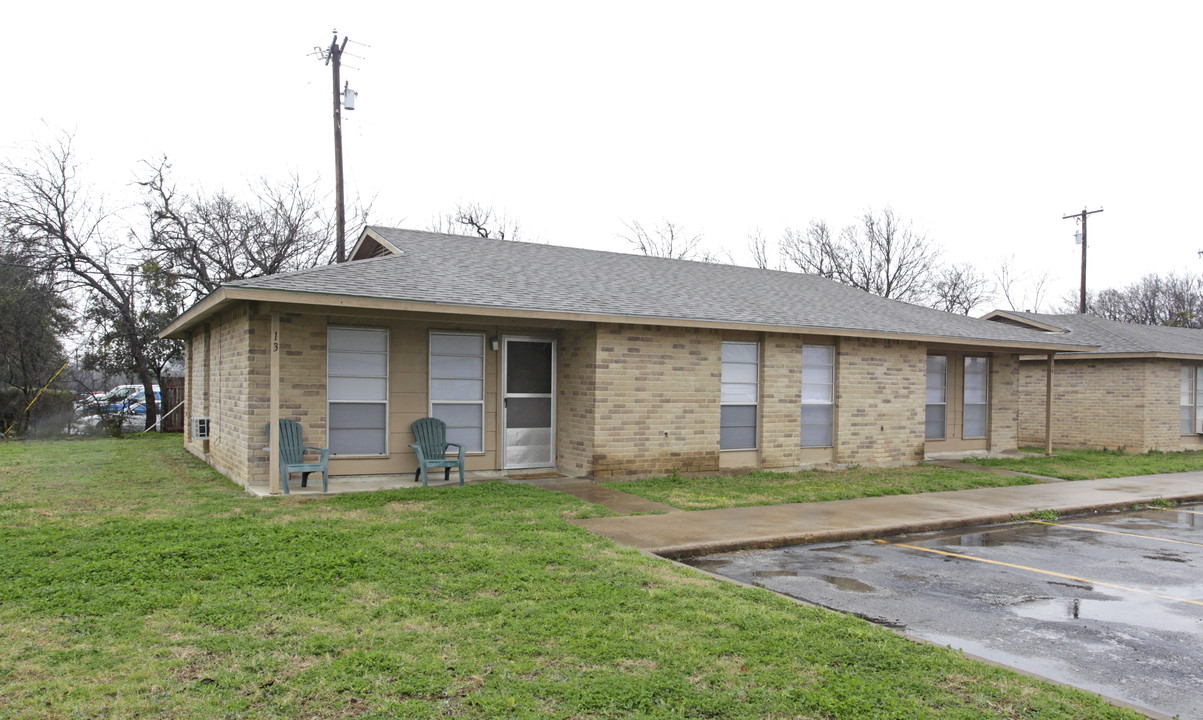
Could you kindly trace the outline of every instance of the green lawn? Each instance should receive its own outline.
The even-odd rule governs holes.
[[[966,471],[931,465],[883,469],[859,468],[835,471],[778,472],[754,471],[743,475],[696,478],[686,478],[676,475],[639,480],[603,483],[608,487],[686,510],[696,510],[838,500],[865,497],[1032,484],[1041,482],[1034,478],[1006,475],[984,471]]]
[[[951,650],[915,644],[858,619],[795,604],[762,590],[737,587],[618,546],[563,521],[602,511],[568,495],[503,483],[317,498],[252,499],[181,450],[179,437],[0,444],[0,717],[337,718],[536,717],[559,718],[1138,718],[1091,696],[964,659]]]
[[[1197,471],[1203,470],[1203,453],[1193,451],[1181,452],[1152,452],[1145,454],[1131,454],[1120,451],[1096,450],[1057,450],[1052,457],[1045,457],[1041,448],[1024,448],[1025,451],[1041,454],[1023,458],[1011,459],[989,458],[967,458],[965,462],[1072,480],[1076,480]]]

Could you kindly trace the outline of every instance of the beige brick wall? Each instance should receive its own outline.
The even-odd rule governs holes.
[[[801,435],[802,357],[804,345],[833,345],[834,338],[812,337],[775,333],[766,333],[762,343],[761,391],[760,467],[780,468],[829,463],[834,461],[834,448],[801,448]]]
[[[637,475],[668,472],[676,468],[683,472],[718,470],[719,463],[719,388],[721,377],[721,336],[717,331],[701,329],[602,324],[597,327],[595,374],[595,417],[593,473],[600,476]]]
[[[1019,381],[1019,363],[1018,356],[1014,354],[993,354],[990,359],[990,379],[989,394],[990,410],[989,449],[993,452],[1012,450],[1018,448],[1018,436],[1020,404]]]
[[[545,327],[515,321],[505,324],[458,323],[383,313],[351,316],[312,312],[300,306],[275,307],[279,314],[281,416],[300,421],[308,443],[327,446],[326,345],[329,325],[386,328],[389,332],[389,456],[378,458],[339,458],[331,461],[332,475],[413,472],[410,423],[428,413],[428,340],[430,330],[483,332],[487,341],[509,334],[557,339],[556,432],[557,466],[566,473],[623,476],[719,470],[724,454],[719,452],[721,351],[723,340],[759,341],[761,349],[759,447],[736,458],[761,467],[788,467],[829,462],[892,466],[922,460],[926,347],[922,343],[849,338],[833,339],[773,333],[725,333],[715,330],[609,324]],[[263,429],[270,416],[271,306],[248,303],[210,319],[208,333],[195,331],[187,343],[188,413],[207,413],[214,423],[207,459],[220,471],[241,482],[267,483],[268,464]],[[836,345],[835,448],[800,448],[801,355],[806,343]],[[992,361],[992,446],[1014,446],[1016,365],[1012,355]],[[485,452],[468,456],[469,470],[500,470],[499,353],[486,346]],[[202,453],[203,444],[188,438],[189,448]]]
[[[247,305],[241,305],[216,316],[205,326],[193,334],[186,344],[187,369],[186,448],[205,458],[218,471],[242,483],[248,476],[250,457],[247,449],[250,444],[247,384],[251,362],[249,353],[250,331]],[[208,443],[191,437],[191,417],[210,417],[210,437]]]
[[[842,338],[837,353],[836,462],[876,466],[909,464],[921,461],[924,455],[924,427],[926,368],[926,346],[916,342],[855,338]]]
[[[1196,438],[1179,436],[1179,411],[1180,361],[1136,358],[1059,361],[1055,364],[1054,377],[1052,439],[1055,447],[1123,448],[1141,453],[1151,449],[1172,450],[1197,447]],[[1022,362],[1019,371],[1019,443],[1027,445],[1043,445],[1045,438],[1046,365],[1044,360]]]
[[[596,419],[596,395],[597,334],[595,328],[563,331],[560,336],[557,360],[557,466],[572,474],[586,474],[592,471],[594,459],[594,430]]]

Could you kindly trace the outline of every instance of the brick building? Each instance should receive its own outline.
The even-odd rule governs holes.
[[[247,486],[274,484],[263,426],[282,416],[302,422],[307,443],[332,448],[331,475],[372,475],[414,472],[410,423],[430,414],[448,422],[450,440],[467,444],[469,472],[546,468],[573,475],[627,476],[746,467],[783,468],[831,464],[899,465],[936,453],[1015,449],[1018,430],[1019,353],[1086,349],[1079,341],[883,299],[812,275],[375,227],[365,230],[347,263],[229,283],[199,302],[163,332],[186,341],[187,416],[209,419],[209,438],[194,437],[187,422],[185,446],[229,477]]]
[[[1203,449],[1203,330],[1123,323],[1086,315],[1056,315],[994,310],[985,319],[1048,333],[1052,337],[1075,339],[1098,347],[1097,352],[1055,352],[1051,441],[1055,447],[1123,448],[1133,452]],[[1019,443],[1044,445],[1046,436],[1047,357],[1025,355],[1020,358],[1019,390],[1020,402]]]

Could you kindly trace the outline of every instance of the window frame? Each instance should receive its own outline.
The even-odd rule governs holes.
[[[390,456],[390,443],[389,380],[391,335],[388,328],[334,325],[327,325],[326,367],[327,443],[331,450],[331,457],[347,459],[358,458],[386,458]],[[382,405],[384,409],[383,453],[337,453],[334,448],[333,432],[337,429],[334,425],[331,405],[374,404]],[[331,352],[346,353],[356,353],[366,355],[384,355],[384,374],[380,376],[337,374],[331,372],[330,356]],[[355,378],[378,377],[384,380],[383,399],[376,400],[364,399],[333,399],[330,391],[332,378]],[[331,350],[331,332],[340,330],[379,333],[384,337],[384,352],[352,350]]]
[[[834,447],[835,403],[835,365],[836,353],[834,345],[816,344],[804,344],[802,354],[802,375],[800,421],[801,434],[800,439],[800,448],[827,448]],[[827,431],[827,442],[823,444],[807,444],[805,427],[819,427],[819,423],[806,423],[805,410],[806,406],[824,406],[829,408],[830,414],[825,426]],[[828,371],[827,383],[807,383],[806,378],[806,351],[808,349],[821,349],[827,352],[829,362],[820,364],[812,362],[811,366],[827,367]],[[829,399],[825,401],[807,400],[806,395],[806,388],[808,386],[825,386],[829,388]]]
[[[482,332],[429,330],[427,356],[428,363],[427,382],[427,415],[435,418],[434,405],[477,405],[480,409],[480,424],[479,451],[465,447],[465,455],[483,455],[486,451],[485,442],[486,434],[487,361],[486,334]],[[433,389],[434,381],[441,379],[454,379],[461,380],[470,378],[443,376],[435,377],[434,355],[434,336],[468,336],[480,338],[480,355],[448,354],[439,354],[438,357],[479,357],[481,361],[481,373],[479,377],[481,391],[480,400],[435,399]]]
[[[759,449],[759,438],[760,420],[759,413],[760,367],[761,357],[759,341],[722,341],[720,351],[720,409],[719,446],[720,452],[731,451],[751,451]],[[751,446],[723,447],[723,434],[722,409],[728,407],[753,407],[753,442]],[[724,385],[747,385],[751,383],[754,387],[755,400],[751,402],[743,401],[723,401]],[[728,365],[752,365],[755,369],[755,383],[739,382],[722,378],[726,375],[726,367]],[[730,346],[742,346],[754,348],[756,358],[751,362],[739,360],[726,361],[724,350]],[[733,425],[729,427],[749,427],[745,425]]]
[[[1203,366],[1182,364],[1180,371],[1180,377],[1183,381],[1189,378],[1190,387],[1185,389],[1180,387],[1180,420],[1179,435],[1184,436],[1199,435],[1198,428],[1199,421],[1203,414],[1203,382]],[[1182,410],[1189,407],[1190,421],[1190,427],[1188,432],[1182,432]],[[1194,404],[1183,405],[1181,401],[1184,395]]]
[[[948,439],[948,396],[949,356],[945,354],[927,354],[925,362],[925,441],[936,441]],[[933,388],[929,385],[931,374],[930,360],[937,358],[943,359],[943,383],[940,387],[943,399],[939,402],[931,402],[927,393]],[[942,433],[938,436],[928,435],[928,426],[932,423],[929,413],[932,406],[941,406],[944,411],[941,421]]]
[[[961,397],[961,439],[969,440],[988,439],[990,434],[990,357],[983,355],[965,355],[962,362]],[[975,360],[983,360],[983,370],[980,374],[982,378],[982,390],[984,397],[982,402],[970,403],[968,399],[969,389],[968,384],[970,363]],[[969,413],[967,409],[971,406],[981,406],[984,410],[982,434],[978,435],[970,435],[967,430],[967,424],[969,420]],[[980,373],[972,373],[976,375]]]

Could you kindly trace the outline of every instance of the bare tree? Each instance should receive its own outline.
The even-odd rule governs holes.
[[[1011,310],[1033,312],[1042,312],[1041,308],[1045,301],[1048,290],[1049,275],[1047,271],[1035,276],[1017,271],[1015,267],[1016,260],[1013,255],[1002,258],[997,264],[994,276],[999,290]],[[1077,311],[1077,299],[1075,299],[1072,313]]]
[[[181,193],[168,178],[170,167],[165,160],[150,166],[149,178],[139,183],[148,191],[145,206],[150,222],[149,232],[143,240],[143,250],[154,260],[156,269],[189,288],[193,298],[209,294],[228,281],[309,268],[329,261],[335,228],[314,186],[293,176],[284,184],[274,184],[263,178],[250,187],[249,200],[242,200],[223,191],[210,195],[201,192]],[[366,220],[366,210],[359,206],[351,212]]]
[[[803,273],[814,274],[830,279],[839,280],[841,276],[840,268],[846,264],[845,249],[835,239],[825,221],[811,221],[803,232],[788,227],[784,232],[780,245],[783,256]]]
[[[968,263],[957,265],[947,265],[936,271],[930,306],[943,311],[968,315],[977,307],[990,301],[994,295],[988,278]]]
[[[619,236],[642,254],[647,256],[698,261],[712,263],[722,262],[718,256],[702,246],[702,234],[689,231],[682,225],[665,220],[658,226],[654,226],[649,230],[638,221],[624,222],[627,231]]]
[[[1203,328],[1203,277],[1170,273],[1164,276],[1149,274],[1123,288],[1108,288],[1087,294],[1087,314],[1122,322],[1151,325],[1165,325],[1195,328]],[[1061,308],[1064,313],[1076,313],[1079,308],[1077,294],[1064,297]]]
[[[520,228],[518,221],[508,217],[503,213],[496,211],[490,206],[484,206],[475,202],[459,204],[451,211],[433,218],[429,228],[433,232],[452,234],[477,235],[482,238],[493,238],[505,240],[518,240]]]
[[[912,223],[900,219],[890,207],[878,212],[865,210],[858,225],[848,226],[835,238],[824,222],[812,222],[805,232],[787,231],[782,243],[787,258],[803,272],[817,274],[883,297],[921,303],[931,297],[934,273],[940,254],[939,249],[923,234],[915,230]]]
[[[756,266],[761,269],[767,269],[784,270],[783,252],[780,247],[772,248],[761,230],[758,228],[748,234],[748,249]],[[775,255],[775,261],[769,258]]]
[[[0,167],[3,190],[0,194],[0,217],[8,234],[26,257],[45,273],[54,273],[65,282],[65,288],[86,294],[88,307],[104,315],[107,340],[121,349],[146,392],[147,428],[155,422],[158,412],[153,391],[153,375],[162,375],[162,358],[171,356],[171,352],[157,352],[159,344],[154,328],[148,328],[148,306],[135,304],[135,277],[139,263],[133,251],[120,240],[128,235],[98,201],[91,200],[81,187],[70,136],[63,135],[54,142],[37,148],[24,163],[5,161]]]

